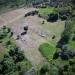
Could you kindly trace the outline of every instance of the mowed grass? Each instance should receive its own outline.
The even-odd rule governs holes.
[[[53,46],[47,43],[44,43],[40,45],[39,50],[42,54],[48,61],[52,60],[54,54],[56,50],[57,49]]]
[[[39,14],[44,15],[48,14],[53,13],[55,12],[55,8],[53,7],[49,7],[45,8],[39,8],[38,10]]]
[[[57,20],[59,21],[52,23],[48,22],[45,20],[44,19],[45,23],[43,25],[41,20],[39,23],[39,25],[42,26],[43,30],[46,31],[48,35],[46,35],[48,41],[55,45],[56,45],[59,40],[60,40],[62,32],[64,31],[65,23],[64,21]],[[53,35],[55,35],[55,39],[52,39]],[[48,31],[49,32],[47,32],[47,31]]]

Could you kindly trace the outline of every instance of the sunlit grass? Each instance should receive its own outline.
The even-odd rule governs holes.
[[[55,54],[56,49],[53,45],[46,43],[44,43],[40,45],[39,50],[45,58],[49,61],[53,58],[54,52]]]

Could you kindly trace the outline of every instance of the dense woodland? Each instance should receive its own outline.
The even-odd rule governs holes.
[[[48,1],[46,0],[0,0],[0,7],[3,6],[8,6],[12,7],[17,6],[17,7],[24,4],[25,6],[29,4],[35,3],[39,3],[44,1]]]

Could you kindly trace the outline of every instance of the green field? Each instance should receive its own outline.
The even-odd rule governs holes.
[[[43,56],[46,57],[46,58],[49,62],[53,57],[54,52],[55,54],[56,48],[55,47],[47,43],[44,43],[40,45],[39,49]]]
[[[44,15],[50,14],[51,13],[55,13],[56,11],[57,10],[53,7],[49,7],[45,8],[40,8],[38,9],[39,13],[39,14]]]

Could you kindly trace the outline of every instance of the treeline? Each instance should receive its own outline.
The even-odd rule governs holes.
[[[22,5],[26,6],[26,5],[38,2],[47,1],[45,0],[0,0],[0,7],[7,6],[14,7],[15,6],[19,7],[18,6]]]

